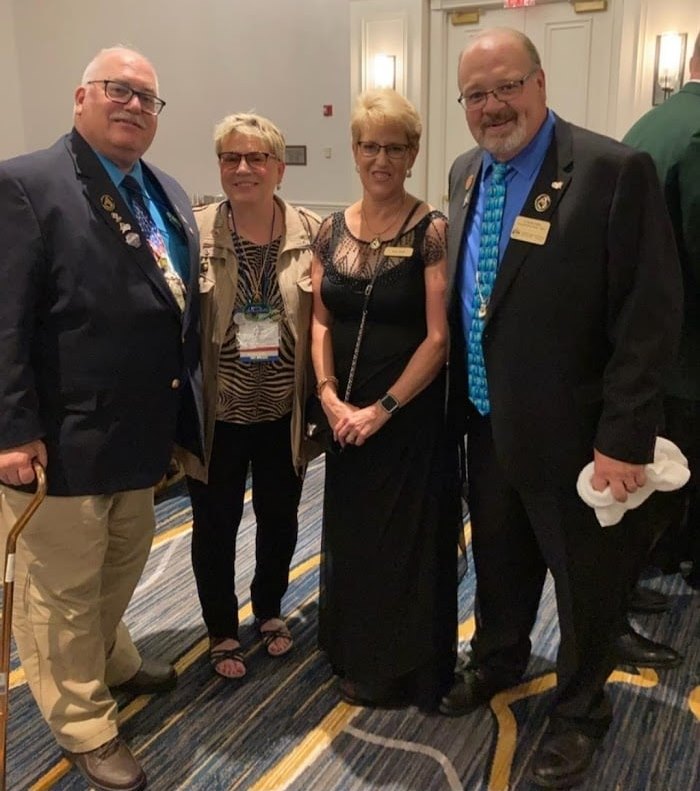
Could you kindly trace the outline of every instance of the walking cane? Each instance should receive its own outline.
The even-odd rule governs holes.
[[[6,791],[6,741],[9,706],[9,682],[11,639],[11,628],[14,584],[16,543],[19,536],[38,508],[46,495],[46,478],[44,469],[38,461],[34,461],[33,465],[36,476],[37,486],[36,493],[9,533],[5,549],[5,569],[3,587],[2,628],[2,639],[0,659],[0,791]]]

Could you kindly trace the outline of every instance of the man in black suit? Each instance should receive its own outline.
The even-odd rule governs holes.
[[[592,486],[599,491],[608,487],[620,502],[645,482],[645,463],[651,461],[660,418],[664,371],[676,344],[680,321],[681,287],[672,234],[651,158],[613,141],[567,123],[547,110],[544,73],[535,47],[523,34],[502,28],[477,34],[461,55],[458,82],[469,129],[481,147],[458,157],[450,172],[449,275],[453,293],[450,418],[467,437],[467,464],[477,586],[472,660],[440,705],[444,714],[468,713],[523,677],[531,649],[530,638],[547,569],[555,581],[561,640],[557,661],[557,692],[549,723],[529,770],[532,781],[546,788],[568,788],[582,779],[612,718],[603,687],[615,664],[614,643],[640,559],[639,528],[659,501],[656,494],[613,527],[603,528],[575,490],[578,473],[593,460]]]
[[[174,440],[199,453],[201,448],[198,319],[198,238],[186,193],[170,176],[140,160],[154,138],[162,106],[154,67],[142,55],[121,47],[101,51],[88,66],[74,98],[74,129],[51,147],[0,164],[0,268],[3,274],[0,309],[0,527],[4,536],[27,503],[36,460],[47,468],[48,497],[22,535],[17,553],[14,635],[30,689],[59,744],[96,789],[139,789],[146,786],[145,774],[117,732],[117,707],[110,686],[138,694],[172,690],[178,678],[171,664],[141,658],[121,619],[146,562],[154,532],[153,486],[164,474]]]

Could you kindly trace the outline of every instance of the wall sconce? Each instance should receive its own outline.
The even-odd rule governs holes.
[[[683,80],[687,35],[671,32],[659,35],[656,39],[656,50],[654,66],[654,79],[652,104],[657,105],[662,103],[681,87]]]
[[[374,88],[387,88],[396,89],[396,57],[392,55],[380,54],[374,55],[372,74]]]

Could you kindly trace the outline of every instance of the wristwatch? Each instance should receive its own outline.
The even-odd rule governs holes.
[[[399,401],[392,395],[387,392],[383,397],[379,399],[379,403],[382,408],[390,415],[391,415],[399,409],[400,405]]]

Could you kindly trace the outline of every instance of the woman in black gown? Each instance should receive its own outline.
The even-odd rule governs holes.
[[[313,297],[312,352],[318,394],[341,451],[326,456],[319,640],[340,680],[340,695],[347,701],[369,705],[400,705],[414,703],[431,709],[451,681],[455,658],[456,635],[457,535],[461,519],[457,461],[448,449],[444,427],[445,365],[448,336],[445,301],[446,279],[446,218],[406,192],[404,182],[417,155],[421,128],[419,116],[411,104],[393,90],[377,90],[360,95],[352,119],[353,154],[363,187],[362,200],[326,218],[319,231],[312,268]],[[376,275],[349,397],[345,398],[368,284]]]

